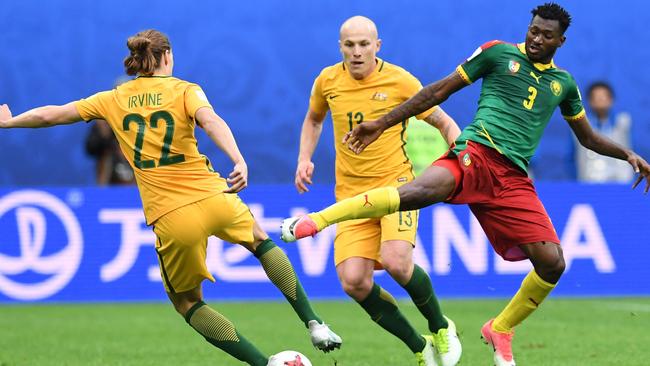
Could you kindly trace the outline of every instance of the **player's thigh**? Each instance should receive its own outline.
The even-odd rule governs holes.
[[[546,242],[559,244],[560,242],[554,227],[543,205],[534,191],[521,191],[498,199],[488,204],[469,204],[470,208],[479,222],[496,252],[505,259],[511,261],[523,260],[529,257],[519,246],[523,244]]]
[[[398,188],[400,199],[400,210],[412,210],[426,207],[435,203],[442,202],[451,196],[456,187],[456,179],[449,166],[457,163],[449,159],[449,164],[443,165],[439,160],[433,163],[436,164],[430,166],[419,176],[412,181]]]
[[[209,235],[214,235],[223,240],[229,242],[249,246],[256,241],[256,237],[255,233],[262,232],[261,228],[255,226],[255,220],[247,205],[235,194],[219,194],[204,202],[203,204],[206,214],[210,214],[210,221],[208,229]]]
[[[400,261],[407,261],[412,259],[414,244],[408,241],[400,240],[390,240],[382,242],[380,251],[382,260],[385,264],[387,262],[387,258],[399,258]]]
[[[379,219],[362,219],[342,222],[337,224],[336,235],[334,242],[334,259],[337,266],[346,259],[354,257],[359,257],[369,259],[378,263],[380,262],[381,225]]]
[[[215,280],[207,269],[206,262],[207,242],[206,219],[203,215],[203,211],[198,206],[196,202],[174,210],[164,215],[155,222],[154,229],[156,236],[155,250],[157,254],[164,285],[168,293],[179,293],[189,291],[198,287],[204,279]]]
[[[401,276],[408,276],[412,272],[413,262],[413,252],[414,244],[408,241],[402,240],[391,240],[382,242],[381,248],[380,250],[381,262],[383,266],[389,273]]]
[[[414,209],[413,211],[399,211],[381,218],[381,247],[380,252],[382,265],[392,276],[398,279],[409,277],[413,267],[412,254],[418,227],[419,211]]]

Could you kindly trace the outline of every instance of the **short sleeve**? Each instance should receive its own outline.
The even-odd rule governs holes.
[[[112,91],[103,91],[95,94],[87,98],[85,98],[75,102],[75,106],[79,114],[83,120],[88,121],[95,119],[106,119],[105,117],[108,103],[112,97]]]
[[[206,95],[200,86],[195,84],[190,84],[187,88],[185,92],[184,99],[185,107],[187,115],[193,120],[195,119],[195,114],[199,109],[203,107],[207,107],[212,108],[212,107]]]
[[[457,67],[456,70],[466,83],[470,84],[484,76],[492,70],[496,63],[497,59],[506,43],[496,40],[484,44],[477,48],[471,56],[462,64]]]
[[[323,94],[322,85],[322,81],[324,77],[322,72],[315,80],[313,84],[310,96],[309,105],[310,110],[316,113],[321,114],[328,112],[329,107],[325,98]]]
[[[407,77],[403,78],[404,82],[403,83],[405,90],[406,96],[405,100],[413,96],[419,92],[423,87],[419,80],[411,74],[407,72]],[[434,106],[429,109],[415,116],[418,120],[423,120],[434,112],[438,106]]]
[[[574,79],[571,77],[569,81],[566,95],[564,99],[560,104],[560,109],[563,116],[567,121],[574,121],[582,118],[585,114],[584,106],[583,106],[580,92]]]

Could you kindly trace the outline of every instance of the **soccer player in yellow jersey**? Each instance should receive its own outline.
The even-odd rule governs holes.
[[[168,38],[157,30],[147,30],[130,37],[127,42],[130,53],[124,61],[127,74],[138,77],[115,88],[63,106],[46,106],[30,110],[13,118],[7,105],[0,106],[0,127],[45,127],[99,118],[106,120],[115,133],[122,150],[134,169],[147,223],[152,226],[157,238],[155,247],[166,292],[175,308],[195,330],[210,343],[249,365],[266,366],[269,359],[237,331],[232,322],[203,302],[201,284],[204,279],[214,281],[205,264],[207,239],[211,235],[244,246],[257,257],[270,279],[283,293],[310,332],[312,344],[326,353],[341,346],[341,339],[329,329],[314,312],[288,259],[254,220],[248,208],[237,195],[247,184],[247,166],[227,125],[214,111],[202,89],[197,85],[172,77],[173,55]],[[194,130],[198,124],[233,162],[235,167],[226,180],[215,172],[207,158],[198,151]]]
[[[418,210],[394,213],[377,219],[366,219],[339,223],[334,244],[336,270],[344,291],[359,303],[375,322],[404,342],[416,356],[420,365],[437,365],[439,361],[445,366],[455,365],[460,357],[461,350],[454,324],[442,314],[427,273],[413,262],[412,256],[418,220]],[[299,192],[307,192],[315,168],[311,159],[322,130],[322,125],[329,110],[332,116],[335,141],[339,141],[357,125],[368,120],[375,120],[415,94],[422,88],[418,80],[402,68],[375,57],[381,45],[374,22],[367,18],[356,15],[344,22],[340,30],[340,48],[344,61],[324,69],[314,82],[310,98],[309,109],[303,123],[295,184]],[[354,196],[369,189],[385,186],[397,187],[413,180],[412,168],[404,150],[406,121],[382,134],[379,140],[360,155],[355,154],[342,144],[336,144],[336,201]],[[405,289],[426,319],[433,336],[421,336],[409,323],[399,310],[393,297],[373,281],[373,269],[382,267]],[[442,109],[435,107],[417,116],[438,128],[448,142],[453,142],[460,133],[458,126]]]

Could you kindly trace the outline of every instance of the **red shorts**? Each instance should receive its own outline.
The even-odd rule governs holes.
[[[560,244],[559,238],[545,209],[538,197],[532,182],[527,175],[506,157],[494,149],[468,140],[467,147],[458,156],[452,152],[435,161],[433,165],[446,168],[454,175],[456,188],[446,202],[454,204],[469,204],[470,209],[478,220],[496,252],[504,259],[510,261],[518,261],[528,258],[518,245],[544,241]]]

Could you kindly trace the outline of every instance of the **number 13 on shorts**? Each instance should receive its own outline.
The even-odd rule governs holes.
[[[418,211],[398,211],[398,231],[404,231],[411,230],[417,227]]]

